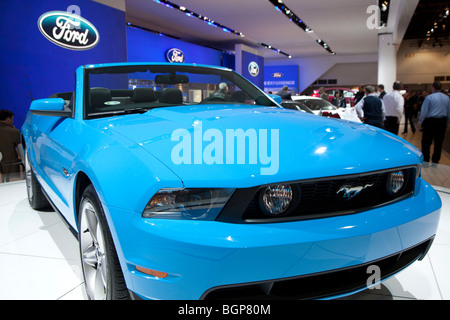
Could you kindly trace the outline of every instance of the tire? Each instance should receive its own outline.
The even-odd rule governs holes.
[[[51,206],[44,194],[40,185],[33,171],[30,163],[27,149],[25,149],[25,153],[24,160],[26,183],[28,200],[31,207],[36,210],[41,210],[50,208]]]
[[[91,300],[126,300],[130,299],[129,293],[126,285],[111,235],[100,201],[95,190],[90,184],[83,193],[80,203],[78,215],[79,225],[79,243],[82,268],[87,296]]]

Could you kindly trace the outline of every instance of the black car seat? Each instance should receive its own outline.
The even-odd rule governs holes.
[[[245,93],[241,91],[237,91],[232,94],[231,101],[236,102],[244,103],[246,101],[246,97],[247,98]]]
[[[133,95],[132,99],[133,103],[147,103],[156,101],[156,96],[153,89],[149,88],[145,87],[147,88],[135,88],[133,91]]]
[[[159,101],[161,103],[165,103],[170,104],[181,105],[183,101],[183,98],[181,90],[174,88],[167,88],[162,91]]]
[[[95,112],[99,112],[104,111],[107,106],[104,102],[111,101],[112,98],[110,90],[106,88],[96,87],[90,89],[89,103],[90,105],[88,111],[88,113]]]

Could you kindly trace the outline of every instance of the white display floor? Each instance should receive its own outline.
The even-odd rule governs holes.
[[[58,215],[53,212],[38,212],[31,209],[26,198],[26,187],[24,181],[0,184],[0,299],[51,299],[73,300],[86,299],[84,291],[77,241]],[[440,191],[443,207],[439,229],[433,245],[425,259],[421,262],[417,261],[411,266],[383,283],[380,289],[367,290],[344,299],[399,299],[450,300],[450,194],[444,191]]]

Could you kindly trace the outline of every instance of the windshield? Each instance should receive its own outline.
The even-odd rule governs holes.
[[[298,101],[291,101],[287,102],[282,102],[281,104],[284,108],[289,109],[296,110],[308,113],[313,113],[309,108],[305,106],[302,102]]]
[[[154,108],[167,107],[174,107],[186,105],[217,104],[227,104],[242,105],[242,107],[259,106],[277,106],[273,101],[254,85],[244,78],[231,70],[209,67],[204,67],[170,64],[166,65],[141,65],[102,67],[86,69],[85,88],[85,119],[133,113],[142,113]]]
[[[336,110],[336,107],[334,106],[330,103],[322,99],[304,99],[300,100],[297,101],[301,101],[304,104],[309,108],[314,111],[325,110]]]

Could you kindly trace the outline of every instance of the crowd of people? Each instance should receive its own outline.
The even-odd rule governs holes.
[[[384,85],[379,84],[376,91],[374,86],[365,86],[361,85],[354,98],[355,109],[362,122],[378,127],[382,128],[396,135],[399,134],[401,120],[404,114],[405,120],[403,134],[408,133],[408,126],[415,135],[416,129],[413,118],[418,118],[419,130],[422,131],[422,140],[421,142],[425,165],[429,165],[430,161],[432,166],[436,167],[440,160],[447,126],[450,121],[450,97],[448,93],[442,92],[442,84],[438,81],[434,82],[431,87],[431,93],[423,92],[417,93],[413,91],[407,91],[403,94],[401,93],[402,87],[402,83],[396,80],[392,87],[392,91],[388,93],[384,90]],[[433,154],[431,155],[430,151],[432,143],[434,146]]]

